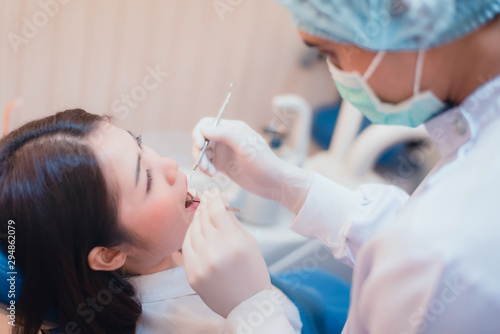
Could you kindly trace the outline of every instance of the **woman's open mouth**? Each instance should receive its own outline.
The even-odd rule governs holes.
[[[186,196],[185,207],[186,208],[188,208],[192,206],[196,209],[199,204],[200,200],[196,193],[196,190],[194,189],[188,189]]]

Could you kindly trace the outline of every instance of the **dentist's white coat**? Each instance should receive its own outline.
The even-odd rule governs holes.
[[[307,200],[291,225],[291,229],[303,235],[316,238],[330,247],[337,258],[354,267],[350,311],[343,333],[355,334],[478,333],[500,333],[500,83],[500,76],[478,89],[460,106],[428,121],[426,127],[442,159],[411,197],[397,187],[381,185],[365,185],[352,192],[319,175],[315,175]],[[283,316],[277,312],[276,316],[267,318],[266,324],[255,329],[254,333],[293,333],[291,327],[284,324]],[[228,324],[239,315],[236,308],[228,317]],[[239,333],[234,325],[228,332]]]

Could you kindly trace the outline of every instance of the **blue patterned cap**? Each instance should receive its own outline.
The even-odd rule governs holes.
[[[428,49],[460,38],[478,29],[500,13],[500,0],[275,0],[292,12],[292,19],[297,28],[310,35],[335,42],[356,45],[362,48],[374,51],[394,51]]]

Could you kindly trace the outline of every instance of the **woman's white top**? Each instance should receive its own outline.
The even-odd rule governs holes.
[[[442,159],[410,197],[402,190],[394,186],[372,184],[360,186],[356,191],[348,190],[321,176],[316,174],[306,202],[290,227],[302,235],[317,238],[331,248],[335,257],[354,268],[349,316],[343,334],[393,334],[500,333],[500,76],[472,94],[462,105],[437,116],[426,123],[426,128]],[[411,170],[402,165],[399,175],[392,175],[393,179],[408,177]]]
[[[302,324],[299,313],[296,307],[277,287],[273,291],[267,290],[254,296],[238,307],[228,316],[227,320],[212,311],[202,300],[190,286],[187,280],[183,266],[171,269],[148,275],[135,276],[127,279],[138,289],[138,295],[143,310],[137,331],[138,334],[158,334],[162,333],[175,334],[209,334],[232,333],[252,333],[253,328],[258,328],[264,324],[267,329],[277,328],[277,332],[268,332],[266,333],[278,334],[283,329],[290,333],[301,333]],[[273,317],[272,324],[266,324],[266,317]]]

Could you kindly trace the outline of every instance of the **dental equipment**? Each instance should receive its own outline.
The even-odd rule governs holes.
[[[226,210],[234,212],[240,213],[244,212],[242,210],[238,209],[228,206],[224,207],[226,208]],[[200,203],[200,200],[193,200],[192,202]]]
[[[190,181],[195,171],[199,165],[205,153],[209,143],[209,139],[205,139],[205,141],[200,153],[194,165],[193,166],[192,171],[190,175],[189,180]],[[215,120],[213,124],[213,127],[217,126],[225,110],[232,92],[230,91],[227,96]],[[230,89],[233,85],[233,82],[229,85]]]
[[[4,111],[3,122],[3,136],[7,135],[9,131],[10,116],[13,110],[22,105],[22,100],[21,98],[17,98],[13,100],[7,105],[7,106]]]
[[[198,200],[196,199],[197,195],[197,193],[196,189],[188,189],[188,196],[185,203],[186,207],[188,207],[192,202],[200,203],[200,202],[199,198]],[[238,209],[228,206],[226,206],[226,210],[234,212],[240,213],[244,212],[242,210]]]

